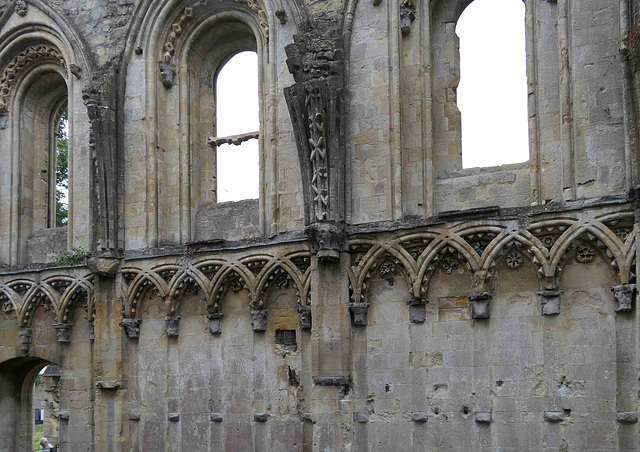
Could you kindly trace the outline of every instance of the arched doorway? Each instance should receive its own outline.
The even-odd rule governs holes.
[[[41,370],[47,366],[56,364],[40,358],[27,356],[10,359],[0,363],[0,439],[0,452],[28,451],[33,449],[34,422],[33,391],[34,383]]]

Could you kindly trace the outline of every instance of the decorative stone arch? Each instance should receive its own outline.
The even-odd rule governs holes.
[[[35,312],[42,303],[50,303],[54,310],[56,319],[60,316],[61,307],[60,304],[60,297],[48,286],[40,284],[34,284],[30,290],[25,295],[22,308],[18,318],[18,324],[22,327],[28,327],[32,326],[33,316]]]
[[[35,350],[28,356],[19,356],[0,362],[0,434],[4,440],[0,450],[4,451],[33,450],[33,384],[38,373],[47,365],[54,364],[59,356],[38,356],[42,353],[47,354],[48,349],[39,347],[43,350]]]
[[[255,292],[254,287],[254,277],[243,265],[236,262],[230,262],[217,274],[215,279],[211,286],[211,291],[208,298],[207,310],[212,313],[222,312],[221,303],[229,289],[238,292],[242,290],[247,290],[252,308],[256,305],[254,296]]]
[[[158,296],[165,298],[168,292],[168,286],[162,278],[152,271],[141,271],[132,281],[125,295],[125,305],[128,309],[129,317],[139,317],[140,313],[140,305],[152,288],[158,291]],[[123,273],[125,273],[127,269],[123,269]]]
[[[304,292],[304,284],[302,276],[295,266],[284,259],[274,259],[265,266],[260,273],[256,281],[256,294],[259,303],[265,304],[265,299],[268,293],[273,287],[273,283],[280,285],[280,282],[275,279],[283,277],[293,282],[294,288],[296,292],[297,301],[298,305],[304,305],[307,301],[303,298]]]
[[[182,298],[185,292],[192,290],[200,291],[204,294],[208,294],[211,289],[211,284],[207,277],[196,268],[189,268],[185,269],[179,273],[175,275],[170,284],[168,290],[168,295],[166,305],[166,315],[170,316],[177,315]]]
[[[65,291],[62,295],[60,302],[61,308],[57,320],[62,323],[67,323],[71,321],[71,312],[78,302],[83,296],[86,301],[88,320],[93,322],[94,314],[92,298],[93,290],[92,286],[84,280],[75,280]]]
[[[92,232],[88,221],[74,221],[73,205],[90,205],[90,176],[83,174],[74,177],[74,170],[89,167],[90,156],[88,135],[82,134],[89,129],[83,125],[89,122],[81,102],[85,74],[91,74],[93,63],[86,55],[83,43],[79,41],[72,27],[54,13],[49,17],[43,14],[50,9],[36,1],[28,13],[29,22],[4,31],[0,37],[0,158],[7,162],[13,174],[18,175],[0,203],[0,215],[6,219],[11,234],[5,246],[0,246],[0,261],[12,265],[34,261],[50,261],[53,249],[49,246],[48,257],[29,250],[28,239],[34,233],[57,236],[53,240],[41,239],[45,242],[53,242],[64,248],[81,245],[88,249]],[[55,151],[53,136],[55,116],[61,111],[63,102],[69,104],[69,219],[67,229],[45,232],[52,227],[51,213],[55,211],[55,180],[51,180],[55,172],[55,160],[50,157]]]

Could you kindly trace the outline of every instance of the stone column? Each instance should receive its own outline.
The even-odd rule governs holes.
[[[349,311],[349,292],[345,276],[349,267],[350,259],[344,230],[330,230],[316,224],[306,230],[310,240],[312,253],[311,314],[313,319],[311,339],[311,365],[314,384],[311,394],[311,406],[313,423],[313,450],[343,450],[348,447],[351,435],[344,429],[351,429],[352,420],[351,372],[350,320]]]
[[[121,304],[116,297],[114,276],[119,264],[118,259],[96,259],[101,262],[90,263],[90,267],[95,276],[94,284],[95,312],[94,328],[95,338],[93,349],[94,389],[94,435],[95,452],[120,452],[122,443],[122,439],[126,434],[123,423],[126,394],[127,378],[124,374],[125,365],[124,360],[124,347],[126,343],[125,331],[120,325],[123,319]],[[104,272],[108,266],[110,272]]]

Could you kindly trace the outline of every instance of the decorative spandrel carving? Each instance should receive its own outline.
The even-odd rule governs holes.
[[[9,63],[5,68],[0,79],[0,112],[4,112],[8,111],[12,91],[21,74],[30,66],[47,62],[51,62],[61,67],[66,71],[67,66],[63,56],[59,49],[53,45],[45,44],[31,45],[18,53]]]

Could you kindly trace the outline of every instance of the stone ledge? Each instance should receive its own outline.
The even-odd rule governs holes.
[[[616,420],[620,423],[625,423],[630,424],[639,422],[638,421],[638,413],[636,412],[619,412],[618,411]]]
[[[96,389],[107,390],[111,390],[126,389],[128,385],[126,380],[104,380],[102,381],[96,381],[94,385]]]

